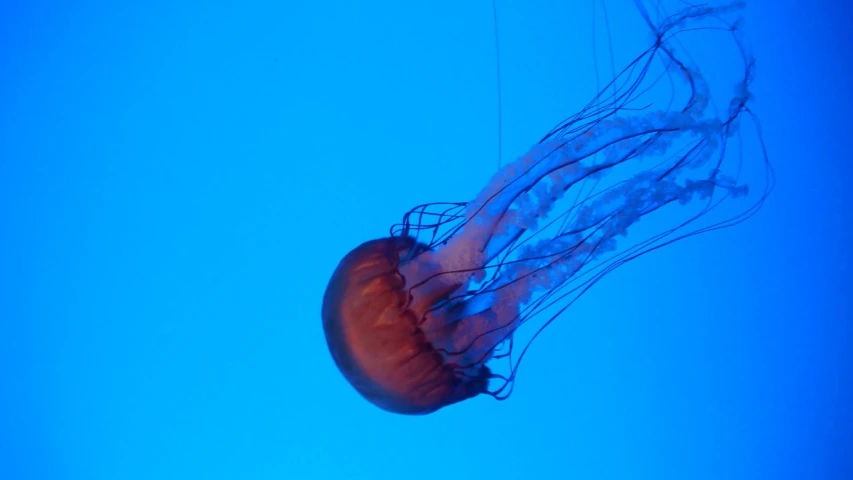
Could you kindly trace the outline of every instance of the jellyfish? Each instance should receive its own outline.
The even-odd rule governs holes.
[[[328,347],[340,372],[364,398],[386,411],[421,416],[482,394],[504,401],[512,392],[519,365],[533,340],[605,274],[640,256],[687,237],[740,223],[758,212],[773,187],[773,173],[761,137],[759,120],[751,109],[755,63],[743,39],[739,18],[740,4],[690,6],[671,15],[656,7],[658,22],[638,0],[637,9],[652,33],[649,45],[611,79],[583,109],[558,124],[523,156],[501,168],[471,202],[421,204],[408,212],[386,237],[367,241],[346,254],[332,274],[324,296],[321,316]],[[698,32],[726,37],[733,47],[737,74],[721,104],[686,48],[682,37]],[[745,149],[742,123],[749,125],[755,152]],[[524,340],[520,331],[531,325]]]

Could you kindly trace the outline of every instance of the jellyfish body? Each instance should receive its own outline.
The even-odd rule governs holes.
[[[406,414],[424,414],[484,392],[490,375],[488,368],[483,365],[472,379],[460,376],[437,348],[444,338],[452,338],[452,332],[436,333],[421,328],[419,320],[425,313],[422,305],[440,300],[441,292],[430,298],[420,298],[418,302],[410,302],[408,289],[398,267],[402,259],[419,247],[410,237],[389,237],[364,243],[348,254],[334,272],[325,295],[322,312],[324,329],[329,347],[338,366],[357,391],[370,401],[388,411]]]
[[[728,143],[739,136],[739,117],[755,118],[749,109],[754,64],[740,36],[738,22],[728,19],[736,7],[693,6],[654,25],[640,2],[639,12],[655,33],[655,43],[635,59],[583,110],[561,123],[521,158],[501,169],[470,203],[421,205],[410,211],[389,237],[368,242],[347,254],[334,273],[325,294],[322,315],[327,341],[335,362],[356,390],[373,403],[395,413],[424,414],[483,393],[503,400],[511,392],[518,366],[532,340],[601,277],[623,263],[685,237],[738,223],[756,212],[772,189],[772,172],[762,147],[758,164],[764,183],[755,200],[720,221],[706,221],[726,201],[749,196],[746,184],[739,177],[744,170],[743,158],[728,151]],[[729,33],[744,65],[722,113],[713,108],[707,81],[674,41],[681,33],[704,30]],[[670,224],[636,241],[629,240],[639,222],[673,209],[661,218]],[[673,89],[663,109],[651,109],[644,96],[663,82]],[[518,329],[536,319],[540,320],[521,350],[513,350]],[[499,373],[491,367],[498,360],[506,360],[507,373]],[[653,64],[662,65],[662,73],[652,75]]]

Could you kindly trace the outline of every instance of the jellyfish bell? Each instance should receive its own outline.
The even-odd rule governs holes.
[[[739,223],[757,212],[773,187],[773,173],[765,153],[757,121],[750,109],[754,61],[743,43],[733,7],[692,6],[655,25],[639,2],[640,14],[656,34],[652,45],[633,60],[581,111],[562,122],[520,158],[500,169],[471,202],[421,205],[409,211],[388,237],[367,241],[347,254],[333,273],[323,299],[322,319],[328,346],[338,368],[361,395],[382,409],[401,414],[426,414],[482,394],[505,400],[511,394],[518,367],[533,339],[596,282],[613,269],[648,252],[689,236]],[[736,46],[743,66],[720,114],[714,106],[707,82],[690,56],[682,52],[681,35],[698,31],[728,34]],[[732,138],[740,140],[739,119],[752,119],[759,145],[758,161],[747,162],[739,149],[726,149]],[[744,173],[752,166],[760,187],[749,196]],[[662,86],[672,92],[663,102],[648,100],[649,93]],[[518,340],[525,326],[532,326],[525,341]],[[733,202],[740,206],[733,211],[721,207]]]
[[[401,263],[415,251],[426,248],[410,237],[388,237],[363,243],[345,256],[333,274],[324,297],[322,312],[323,325],[329,347],[337,366],[357,391],[371,402],[388,411],[405,414],[425,414],[485,392],[490,374],[485,364],[468,372],[457,371],[457,367],[440,350],[441,336],[448,337],[451,332],[435,333],[420,320],[426,316],[429,305],[438,303],[451,289],[431,291],[429,295],[420,294],[417,299],[413,298],[400,271]]]

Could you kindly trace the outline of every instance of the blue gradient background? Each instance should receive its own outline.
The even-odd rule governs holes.
[[[525,362],[515,394],[507,403],[480,398],[416,419],[384,413],[358,397],[330,361],[320,325],[319,308],[327,279],[342,255],[363,240],[382,235],[410,206],[427,201],[469,200],[496,169],[496,83],[491,2],[138,2],[6,2],[0,8],[0,479],[348,479],[599,478],[714,479],[853,479],[853,403],[850,139],[849,13],[840,2],[752,1],[747,12],[747,31],[758,61],[757,106],[780,183],[765,210],[746,224],[679,243],[615,270],[540,338]],[[589,98],[594,88],[591,2],[514,2],[498,1],[504,92],[504,155],[514,157]],[[609,4],[614,46],[648,39],[633,10]]]

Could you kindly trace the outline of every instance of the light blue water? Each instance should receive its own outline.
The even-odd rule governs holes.
[[[497,168],[495,48],[491,2],[146,2],[131,7],[115,2],[4,2],[0,8],[0,479],[368,478],[474,478],[841,479],[853,473],[853,279],[849,149],[851,97],[849,12],[838,2],[751,1],[745,26],[759,66],[754,92],[779,185],[763,211],[744,225],[684,241],[630,263],[604,278],[538,340],[522,367],[515,393],[507,403],[479,397],[422,418],[387,414],[361,399],[337,371],[326,348],[318,312],[327,280],[342,255],[364,240],[384,235],[406,210],[421,202],[470,200]],[[513,159],[594,93],[593,24],[601,76],[608,73],[601,14],[593,22],[591,2],[498,2],[503,90],[503,153]],[[615,55],[648,39],[630,2],[607,1]]]

